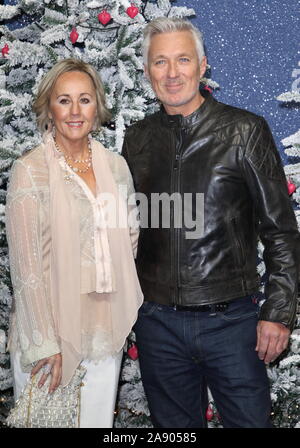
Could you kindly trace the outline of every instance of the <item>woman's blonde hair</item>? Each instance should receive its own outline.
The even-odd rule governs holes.
[[[42,133],[49,128],[50,121],[49,114],[50,97],[55,84],[59,76],[63,74],[63,73],[76,71],[86,73],[91,79],[95,88],[97,105],[97,112],[94,130],[98,130],[104,122],[105,123],[111,116],[111,115],[106,106],[105,94],[103,84],[99,75],[95,69],[89,64],[74,58],[68,58],[70,59],[65,59],[58,62],[49,70],[43,78],[39,86],[37,96],[33,104],[33,110],[36,115],[37,124],[39,129]]]

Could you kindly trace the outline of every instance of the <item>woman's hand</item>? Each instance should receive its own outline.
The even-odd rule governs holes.
[[[44,384],[49,374],[51,375],[51,380],[49,389],[49,393],[53,393],[60,384],[62,376],[62,357],[60,353],[59,353],[49,357],[41,359],[34,367],[31,372],[31,376],[36,375],[42,368],[44,373],[43,373],[38,384],[38,387],[42,387]]]

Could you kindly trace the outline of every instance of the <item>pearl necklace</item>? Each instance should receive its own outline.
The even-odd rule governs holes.
[[[55,139],[54,140],[55,147],[58,152],[63,155],[66,163],[75,173],[85,173],[89,170],[92,165],[92,153],[90,140],[88,140],[88,147],[89,155],[87,159],[76,159],[74,160],[72,156],[67,156],[59,147]],[[70,164],[69,160],[72,160],[73,163],[83,163],[87,164],[87,167],[83,169],[80,169]]]

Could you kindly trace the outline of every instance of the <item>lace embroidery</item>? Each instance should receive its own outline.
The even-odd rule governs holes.
[[[43,338],[41,334],[38,330],[34,330],[32,334],[33,343],[37,345],[37,346],[41,346],[43,342]]]
[[[53,328],[50,326],[49,325],[47,333],[48,335],[49,340],[53,340],[52,341],[56,339],[55,336],[55,334]]]
[[[22,351],[24,351],[28,350],[30,343],[29,345],[29,340],[24,333],[20,333],[20,343]]]
[[[87,359],[97,361],[104,359],[107,357],[112,355],[114,351],[112,341],[112,335],[109,333],[101,329],[97,329],[92,332],[82,332],[82,354],[84,359]]]

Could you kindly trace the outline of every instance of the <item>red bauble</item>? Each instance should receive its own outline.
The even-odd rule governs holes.
[[[214,413],[212,407],[209,405],[206,412],[206,417],[207,421],[211,421],[213,419]]]
[[[5,57],[9,52],[9,48],[7,42],[1,50],[2,56]]]
[[[127,8],[126,13],[132,18],[133,18],[139,13],[139,9],[136,6],[132,5],[131,6]]]
[[[98,14],[98,18],[99,22],[100,22],[104,25],[106,25],[111,19],[111,15],[105,10],[102,11],[102,12]]]
[[[135,343],[129,343],[129,347],[127,351],[127,353],[130,358],[135,361],[138,357],[138,352],[137,347]]]
[[[75,27],[74,27],[71,32],[70,35],[70,39],[73,45],[74,44],[75,44],[78,39],[79,35]]]
[[[289,195],[291,195],[296,191],[296,187],[295,184],[290,181],[287,181],[287,186]]]
[[[213,89],[207,85],[206,84],[203,88],[203,89],[208,91],[210,93],[214,92],[213,91]]]

